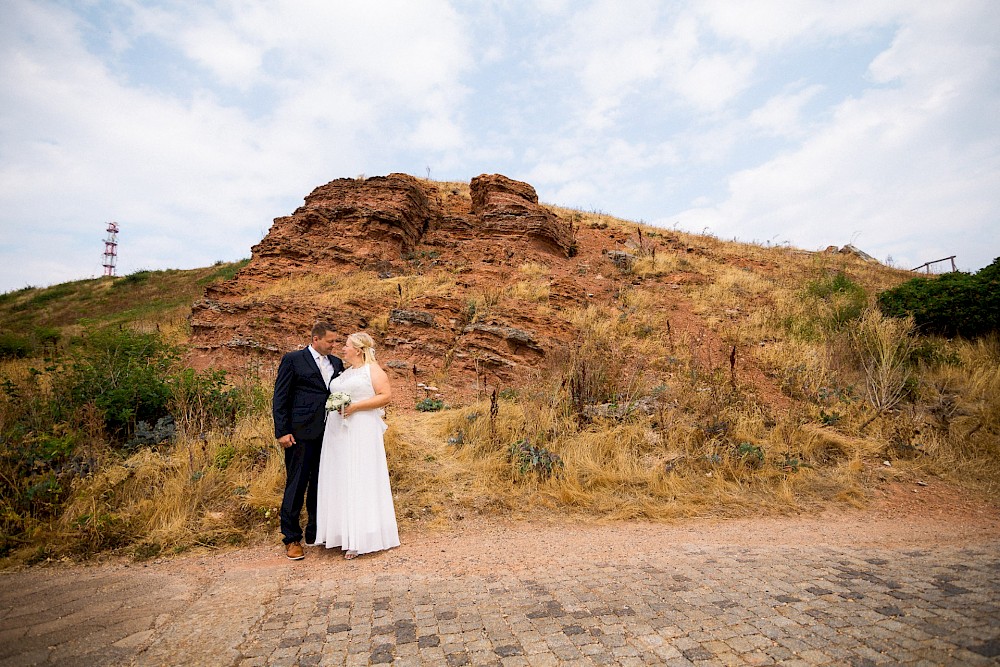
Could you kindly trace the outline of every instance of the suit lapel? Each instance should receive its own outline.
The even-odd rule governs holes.
[[[323,384],[323,376],[320,368],[309,347],[306,347],[303,352],[307,360],[309,365],[313,371],[318,377],[321,384]]]

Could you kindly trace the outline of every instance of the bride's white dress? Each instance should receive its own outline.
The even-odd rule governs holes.
[[[337,410],[328,414],[321,453],[318,484],[316,544],[324,544],[328,548],[338,547],[361,554],[391,548],[400,545],[387,466],[383,436],[387,427],[382,418],[384,410],[377,409],[356,411],[344,421]],[[355,402],[374,396],[369,365],[349,368],[331,382],[330,392],[347,392]]]

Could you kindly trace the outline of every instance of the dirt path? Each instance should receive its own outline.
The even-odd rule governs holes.
[[[65,664],[205,665],[414,664],[554,665],[559,664],[868,664],[928,661],[933,664],[996,664],[1000,656],[1000,511],[944,486],[895,485],[871,509],[800,516],[729,520],[697,520],[666,524],[634,522],[599,524],[557,521],[471,523],[459,529],[403,532],[401,548],[347,562],[337,552],[309,547],[305,561],[289,562],[276,544],[150,563],[38,568],[0,575],[0,665]]]

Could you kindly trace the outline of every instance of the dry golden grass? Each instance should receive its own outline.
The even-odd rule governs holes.
[[[937,471],[958,481],[973,485],[994,497],[1000,489],[1000,338],[994,336],[974,342],[959,342],[949,344],[958,362],[942,364],[925,370],[921,378],[923,397],[921,409],[912,411],[910,419],[920,426],[919,450],[935,461]]]
[[[273,437],[271,419],[259,416],[241,421],[231,434],[211,433],[204,439],[182,434],[174,444],[154,449],[143,449],[126,459],[108,464],[98,473],[84,480],[59,520],[57,529],[65,543],[78,550],[130,548],[140,557],[157,555],[162,551],[179,551],[196,546],[210,547],[239,543],[270,533],[277,525],[277,509],[280,505],[284,474],[283,456]]]
[[[716,272],[714,279],[702,292],[703,301],[697,304],[702,307],[709,307],[714,315],[718,316],[728,310],[749,310],[757,303],[761,297],[765,297],[775,290],[774,282],[768,278],[747,270],[736,267],[727,266]]]
[[[294,275],[273,281],[249,294],[244,297],[244,301],[257,301],[276,298],[280,299],[285,298],[294,299],[308,297],[319,305],[330,306],[339,304],[363,290],[364,294],[371,294],[376,297],[387,298],[396,288],[379,279],[376,273],[361,271],[348,276],[338,275]]]
[[[437,193],[438,197],[443,199],[450,196],[456,196],[460,198],[468,200],[470,197],[470,182],[445,182],[426,179],[420,179],[424,184],[429,186]]]
[[[669,275],[677,273],[692,274],[707,279],[711,279],[719,269],[719,265],[708,257],[698,254],[680,254],[673,252],[661,253],[654,257],[650,255],[642,255],[634,262],[632,271],[644,277],[655,277]],[[691,285],[685,285],[686,292],[699,293],[698,282]]]
[[[453,298],[457,296],[459,291],[453,275],[446,273],[429,273],[394,277],[380,281],[386,285],[384,289],[396,298],[400,307],[406,307],[410,300],[418,297],[427,298]],[[379,299],[384,293],[375,292],[372,296]],[[403,296],[399,302],[401,291]]]
[[[316,276],[304,275],[295,275],[275,280],[245,296],[244,301],[257,301],[277,297],[293,297],[297,295],[316,295],[327,291],[331,286],[332,281],[320,279]],[[361,281],[365,279],[360,276]]]
[[[334,307],[357,300],[358,295],[363,295],[366,302],[381,304],[384,309],[383,313],[371,313],[371,317],[388,317],[389,309],[410,307],[416,298],[453,298],[458,292],[454,277],[446,273],[432,273],[397,276],[385,279],[370,271],[358,271],[348,275],[296,275],[277,280],[243,298],[247,301],[256,301],[268,299],[285,299],[300,300],[307,297],[311,303],[324,307]]]
[[[549,275],[550,268],[538,262],[529,262],[518,266],[518,273],[525,278],[509,285],[505,292],[505,296],[512,300],[530,303],[544,303],[548,301],[550,284]]]
[[[339,305],[363,293],[370,327],[378,334],[390,330],[389,311],[432,299],[455,299],[470,322],[516,309],[557,318],[580,333],[571,349],[549,351],[543,367],[525,370],[513,392],[493,405],[486,399],[433,414],[390,409],[386,446],[398,518],[403,525],[439,526],[471,514],[505,515],[560,512],[576,517],[669,519],[779,512],[825,503],[863,505],[880,477],[938,474],[994,495],[1000,488],[1000,349],[997,338],[971,343],[918,339],[938,352],[916,365],[898,344],[911,336],[907,326],[862,313],[874,294],[905,279],[909,274],[848,256],[744,244],[675,231],[656,230],[604,214],[549,208],[587,233],[621,232],[635,242],[642,227],[643,245],[628,272],[602,264],[603,280],[615,280],[611,298],[579,310],[554,310],[547,298],[553,267],[531,262],[489,287],[462,291],[446,267],[383,280],[370,271],[343,276],[306,276],[274,281],[251,298],[309,299],[318,305]],[[39,528],[36,542],[63,543],[71,554],[113,549],[146,557],[163,552],[275,537],[285,466],[266,409],[241,417],[231,432],[208,431],[202,440],[191,423],[176,443],[118,460],[107,451],[101,471],[81,481],[59,521]],[[546,467],[526,468],[512,447],[523,442],[560,458],[549,476]],[[760,373],[733,377],[719,343],[738,346]],[[468,184],[429,182],[442,198],[468,195]],[[26,379],[29,362],[4,364],[4,376]],[[269,391],[272,378],[257,378]],[[179,324],[169,334],[184,336]],[[431,381],[447,379],[443,369]]]
[[[549,281],[542,279],[530,279],[516,282],[509,286],[506,292],[506,296],[511,299],[518,301],[530,303],[543,303],[548,301],[549,295]]]
[[[371,317],[370,316],[368,323],[371,330],[377,334],[384,334],[388,329],[390,317],[389,313],[382,313]]]
[[[821,437],[814,432],[788,426],[788,442],[760,442],[764,453],[772,446],[797,446],[800,453],[790,464],[787,454],[764,454],[763,460],[738,454],[734,448],[699,439],[701,431],[680,414],[667,414],[674,421],[668,430],[645,419],[575,428],[557,410],[546,415],[525,404],[502,402],[495,419],[489,419],[489,406],[483,402],[441,418],[438,442],[462,432],[462,443],[437,454],[437,460],[448,458],[452,469],[459,463],[467,475],[464,485],[452,486],[455,502],[471,510],[488,513],[498,510],[529,515],[540,508],[609,519],[641,518],[660,519],[712,515],[742,515],[785,510],[817,502],[859,502],[864,496],[860,460],[871,447],[866,441]],[[522,472],[510,453],[511,445],[523,439],[544,443],[545,448],[561,457],[563,464],[552,477]],[[738,427],[756,431],[751,425],[742,424]]]
[[[851,330],[851,338],[865,373],[865,395],[872,408],[878,413],[895,407],[903,397],[907,383],[911,376],[910,359],[915,345],[912,318],[905,319],[887,318],[874,309],[868,309]]]
[[[661,395],[652,414],[636,413],[622,420],[614,417],[580,420],[567,387],[585,370],[588,398],[602,395],[624,404],[649,395],[650,381],[643,377],[642,360],[648,353],[618,312],[593,307],[577,312],[572,320],[583,331],[578,354],[563,360],[563,368],[546,368],[534,384],[521,389],[515,401],[500,401],[494,416],[485,402],[442,416],[438,438],[459,443],[435,454],[438,460],[448,456],[466,469],[469,481],[454,491],[456,501],[473,510],[529,511],[541,507],[608,518],[655,518],[776,511],[814,501],[858,502],[863,495],[860,461],[874,449],[868,441],[834,437],[820,438],[814,430],[801,428],[795,415],[775,427],[767,410],[748,397],[716,386],[673,386],[676,393]],[[523,473],[510,447],[524,440],[559,456],[563,462],[553,475]],[[648,294],[635,290],[622,299],[624,305],[649,314]]]

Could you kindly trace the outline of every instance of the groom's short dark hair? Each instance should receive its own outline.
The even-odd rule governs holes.
[[[313,338],[324,338],[327,332],[336,332],[336,328],[331,324],[322,321],[314,323],[311,334]]]

